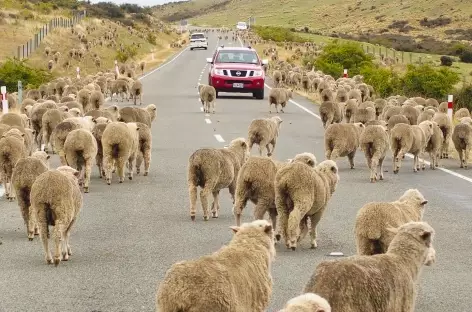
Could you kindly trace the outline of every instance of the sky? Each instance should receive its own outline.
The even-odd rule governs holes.
[[[112,2],[117,4],[128,3],[137,4],[141,6],[152,6],[165,3],[177,1],[175,0],[91,0],[92,3],[105,2]]]

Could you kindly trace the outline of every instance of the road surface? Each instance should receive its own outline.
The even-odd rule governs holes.
[[[158,116],[152,127],[153,137],[152,162],[149,177],[135,176],[134,180],[119,184],[115,175],[111,187],[98,178],[97,169],[94,165],[90,193],[84,195],[84,205],[71,236],[72,256],[70,262],[62,262],[57,268],[45,264],[42,245],[38,237],[32,242],[28,242],[17,204],[1,199],[0,242],[0,312],[32,311],[117,312],[155,311],[156,286],[172,263],[214,252],[231,239],[232,233],[229,226],[234,224],[229,193],[225,189],[220,196],[222,210],[219,218],[204,223],[199,205],[196,222],[190,220],[186,176],[187,159],[195,149],[203,147],[222,147],[236,137],[246,136],[249,123],[253,118],[268,116],[267,88],[265,100],[257,100],[245,95],[217,99],[215,115],[205,116],[198,100],[196,85],[200,81],[206,84],[208,67],[204,58],[211,56],[217,44],[216,33],[209,33],[210,49],[183,52],[160,69],[144,77],[144,105],[155,103],[158,108]],[[398,176],[391,173],[391,158],[386,159],[385,180],[374,184],[369,183],[369,175],[362,152],[358,152],[355,159],[356,169],[350,170],[346,158],[338,160],[341,181],[319,226],[318,250],[309,250],[309,240],[305,240],[294,253],[279,244],[273,269],[274,289],[269,311],[277,311],[289,299],[299,294],[318,262],[329,257],[330,252],[339,251],[349,256],[355,253],[353,229],[356,211],[368,201],[393,201],[409,188],[418,188],[429,201],[424,217],[436,230],[437,264],[422,271],[416,312],[446,311],[469,312],[472,301],[470,297],[471,273],[471,182],[467,177],[438,170],[412,173],[410,159],[406,159]],[[281,116],[284,120],[274,157],[283,160],[302,152],[313,152],[319,161],[324,160],[323,131],[316,105],[296,95]],[[448,168],[471,177],[471,173],[457,168],[458,161],[447,161]],[[253,215],[250,203],[244,212],[243,221],[250,221]],[[58,158],[53,156],[53,166],[58,166]],[[218,44],[240,44],[223,41]],[[133,104],[119,102],[120,106]],[[259,154],[255,147],[252,154]]]

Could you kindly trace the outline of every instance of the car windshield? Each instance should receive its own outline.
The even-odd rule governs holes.
[[[191,37],[191,39],[201,39],[205,38],[204,34],[192,34]]]
[[[216,59],[217,64],[218,63],[244,63],[257,64],[259,61],[257,55],[254,51],[220,51]]]
[[[246,23],[244,22],[238,22],[238,25],[241,26],[246,26]]]

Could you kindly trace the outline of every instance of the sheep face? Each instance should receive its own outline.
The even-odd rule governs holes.
[[[61,166],[56,169],[62,173],[62,174],[74,177],[75,179],[76,177],[77,181],[80,174],[80,172],[79,171],[69,166]]]
[[[434,229],[426,222],[421,221],[419,222],[409,222],[397,228],[387,228],[387,230],[395,234],[394,240],[392,242],[388,250],[399,248],[403,248],[401,241],[408,241],[410,245],[415,244],[418,249],[424,249],[425,254],[424,265],[430,266],[434,263],[436,259],[435,255],[436,253],[433,244],[435,233]],[[401,238],[401,240],[396,239]]]
[[[284,309],[278,312],[306,312],[310,311],[323,312],[331,312],[331,307],[327,300],[320,296],[314,293],[306,293],[299,296],[293,298],[288,301]]]
[[[421,209],[423,214],[424,206],[429,202],[425,198],[420,192],[419,190],[415,189],[409,189],[400,197],[399,201],[406,202],[410,203]]]
[[[37,151],[33,153],[32,154],[31,156],[38,159],[48,168],[49,168],[49,161],[50,157],[46,152],[42,151]]]
[[[315,156],[311,153],[305,152],[306,153],[297,154],[293,159],[289,159],[288,162],[291,163],[298,161],[306,164],[311,167],[315,167],[317,165],[317,161]]]
[[[232,140],[230,144],[227,148],[231,148],[237,150],[242,150],[244,154],[244,158],[243,162],[244,162],[249,158],[250,154],[250,153],[247,142],[246,142],[245,138],[238,138],[233,140]]]
[[[335,193],[334,192],[338,183],[340,179],[338,167],[335,161],[331,160],[325,160],[318,165],[317,168],[319,172],[329,177],[331,189],[331,193]]]
[[[235,235],[244,235],[247,231],[251,231],[252,229],[256,229],[265,234],[270,240],[269,248],[270,256],[271,260],[274,261],[276,253],[275,247],[274,232],[272,225],[269,221],[265,220],[255,220],[249,223],[244,223],[240,226],[229,226],[233,231]]]

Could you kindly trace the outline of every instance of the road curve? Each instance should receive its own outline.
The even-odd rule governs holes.
[[[222,147],[234,138],[247,135],[247,128],[252,118],[268,116],[268,88],[265,100],[257,100],[245,95],[225,98],[224,93],[216,102],[216,114],[207,116],[202,112],[196,88],[198,82],[207,83],[207,68],[205,60],[218,44],[239,45],[239,42],[218,42],[215,33],[209,33],[209,50],[185,51],[165,66],[142,79],[144,87],[143,105],[154,103],[158,108],[158,116],[152,127],[153,137],[152,162],[149,177],[135,176],[135,180],[119,184],[115,175],[111,187],[98,178],[98,171],[94,165],[90,193],[84,195],[84,205],[71,236],[72,256],[70,261],[61,263],[57,268],[45,264],[40,238],[28,242],[17,204],[1,199],[0,242],[0,311],[14,312],[19,311],[72,311],[76,312],[155,311],[155,294],[157,285],[171,264],[214,252],[231,239],[232,232],[229,228],[234,222],[231,210],[231,201],[227,190],[222,192],[220,217],[204,223],[200,206],[198,206],[196,223],[190,220],[186,176],[187,159],[194,150],[201,147]],[[412,173],[410,159],[406,159],[398,176],[391,173],[391,158],[386,159],[385,180],[374,184],[369,183],[369,175],[362,152],[358,152],[355,159],[356,169],[350,170],[346,159],[339,159],[341,181],[320,223],[318,249],[310,250],[308,241],[304,241],[294,253],[279,244],[273,269],[274,289],[269,311],[278,311],[288,299],[299,294],[318,262],[329,258],[329,252],[340,251],[347,255],[355,254],[353,228],[356,212],[366,201],[395,201],[407,188],[418,188],[429,201],[424,217],[436,230],[437,264],[424,268],[415,312],[443,311],[469,311],[472,301],[469,295],[472,282],[470,249],[471,181],[440,170]],[[295,96],[293,101],[280,116],[284,119],[274,157],[283,160],[302,152],[313,152],[319,161],[324,160],[323,131],[316,106],[302,97]],[[251,221],[253,209],[249,206],[244,212],[243,221]],[[52,166],[58,166],[58,158],[54,155]],[[446,161],[456,168],[458,162]],[[132,104],[119,102],[120,107]],[[259,154],[255,147],[252,154]]]

